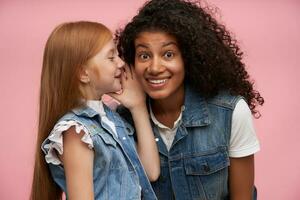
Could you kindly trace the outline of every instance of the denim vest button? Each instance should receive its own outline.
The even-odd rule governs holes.
[[[130,132],[130,128],[126,127],[126,129],[129,133]]]
[[[182,112],[185,111],[185,105],[183,105],[182,107],[181,105],[181,110]]]

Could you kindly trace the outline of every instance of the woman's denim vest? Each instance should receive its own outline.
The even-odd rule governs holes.
[[[139,200],[137,199],[153,200],[157,199],[136,152],[133,136],[134,130],[131,125],[123,121],[118,114],[114,112],[104,105],[104,108],[108,118],[115,123],[118,139],[109,126],[101,121],[101,119],[98,113],[89,107],[74,109],[70,112],[62,117],[59,121],[66,120],[74,120],[85,126],[89,132],[94,146],[94,161],[93,172],[94,198],[101,200]],[[62,165],[57,165],[49,164],[50,171],[55,182],[61,187],[63,191],[67,192],[66,188],[65,174]],[[46,140],[43,144],[42,147],[50,141]]]
[[[231,131],[231,121],[234,108],[238,100],[243,97],[237,96],[233,96],[223,91],[213,98],[207,100],[187,87],[185,89],[185,97],[184,110],[182,114],[182,122],[178,129],[170,150],[168,151],[160,135],[156,126],[152,123],[160,155],[161,173],[157,181],[152,183],[153,188],[159,200],[218,200],[229,199],[228,182],[228,166],[230,165],[229,154],[229,147]],[[131,114],[123,109],[117,109],[122,116]],[[255,190],[253,199],[257,199]]]

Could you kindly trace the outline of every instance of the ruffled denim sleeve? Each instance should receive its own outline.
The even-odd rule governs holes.
[[[85,133],[81,139],[81,141],[87,144],[90,149],[93,149],[93,143],[87,128],[78,122],[73,120],[68,120],[70,121],[61,121],[55,125],[51,132],[44,142],[43,142],[41,147],[43,151],[45,154],[45,159],[47,163],[51,163],[55,165],[57,165],[62,164],[62,163],[59,158],[57,152],[61,155],[63,154],[63,133],[69,129],[73,126],[75,127],[75,131],[78,135],[82,130]]]

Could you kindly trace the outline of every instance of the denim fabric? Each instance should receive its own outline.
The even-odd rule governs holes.
[[[178,129],[170,151],[168,151],[162,139],[159,134],[157,127],[152,122],[152,125],[157,142],[160,155],[161,173],[158,181],[151,183],[158,199],[163,200],[218,200],[229,199],[228,182],[228,169],[230,162],[228,153],[231,133],[231,119],[234,108],[238,100],[243,97],[237,96],[233,96],[226,92],[221,92],[215,97],[208,99],[205,98],[188,87],[185,87],[185,97],[184,110],[182,114],[182,122]],[[122,109],[118,109],[121,115],[127,119],[130,119],[128,111]]]
[[[137,199],[153,200],[157,199],[138,157],[138,155],[135,149],[135,144],[133,136],[134,130],[130,124],[123,122],[118,114],[110,110],[108,107],[104,106],[108,118],[115,123],[116,128],[118,135],[118,139],[108,125],[102,122],[98,113],[89,107],[74,109],[70,112],[62,117],[59,121],[64,120],[74,120],[84,125],[89,132],[94,146],[94,166],[93,175],[94,193],[95,199],[108,200],[139,200]],[[49,164],[50,171],[55,182],[66,192],[66,183],[63,166],[61,165],[57,165]],[[43,145],[47,144],[50,141],[45,141]]]

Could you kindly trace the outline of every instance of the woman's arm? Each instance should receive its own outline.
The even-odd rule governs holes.
[[[74,128],[71,128],[64,133],[63,142],[63,153],[61,157],[60,157],[63,163],[65,172],[67,189],[68,195],[68,199],[73,200],[80,200],[84,199],[89,200],[94,200],[93,187],[93,164],[94,154],[93,150],[89,149],[87,145],[81,141],[81,137],[82,138],[84,134],[83,130],[80,134],[76,133]]]
[[[245,100],[240,99],[237,103],[232,116],[232,124],[229,153],[230,158],[229,177],[230,195],[231,199],[253,199],[252,197],[254,193],[254,154],[260,150],[259,143],[256,135],[252,118],[251,111]]]
[[[150,181],[155,181],[159,177],[160,171],[160,163],[159,156],[156,143],[150,122],[149,115],[146,105],[145,96],[144,92],[141,87],[135,76],[134,72],[131,73],[128,67],[125,67],[125,71],[122,76],[122,94],[109,94],[114,98],[121,102],[124,106],[130,110],[134,123],[137,136],[137,151],[148,177]]]
[[[254,187],[254,154],[249,156],[238,158],[230,158],[229,177],[229,184],[230,200],[252,200],[253,191]]]

